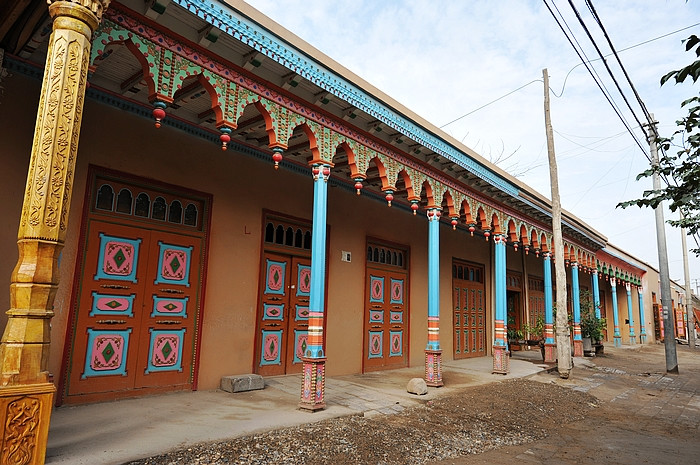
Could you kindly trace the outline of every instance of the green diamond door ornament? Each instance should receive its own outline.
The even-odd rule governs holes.
[[[102,352],[102,356],[103,356],[105,361],[109,362],[112,357],[114,356],[115,352],[115,351],[111,343],[108,343]]]

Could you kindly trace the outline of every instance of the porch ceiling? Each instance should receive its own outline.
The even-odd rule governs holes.
[[[137,0],[124,0],[120,3],[186,39],[206,49],[234,67],[243,68],[257,79],[274,86],[311,106],[316,107],[399,152],[446,175],[474,192],[542,225],[551,224],[548,206],[532,198],[514,197],[456,163],[446,159],[429,148],[388,126],[373,116],[351,105],[273,60],[269,59],[248,45],[217,29],[173,2],[162,10],[154,6],[169,3]],[[0,8],[0,47],[43,68],[50,31],[50,21],[44,0],[21,0]],[[90,85],[129,100],[149,107],[147,82],[142,78],[142,65],[124,45],[112,45],[105,50],[94,73],[89,77]],[[175,95],[175,100],[167,109],[168,114],[204,129],[217,132],[215,117],[207,91],[194,76],[183,80],[182,87]],[[230,134],[234,141],[265,152],[269,152],[265,122],[255,108],[248,106],[239,121],[238,128]],[[312,158],[306,135],[300,131],[294,131],[284,159],[304,165]],[[598,249],[601,245],[581,230],[565,225],[564,233],[592,250]],[[339,150],[333,175],[352,184],[349,167],[344,152]],[[379,177],[368,172],[368,178],[364,183],[364,189],[380,194],[382,185]]]

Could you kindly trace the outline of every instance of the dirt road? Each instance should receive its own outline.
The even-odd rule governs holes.
[[[213,443],[199,445],[131,463],[146,465],[193,464],[204,465],[237,464],[491,464],[511,463],[548,464],[641,464],[700,464],[700,351],[691,352],[687,346],[678,346],[680,375],[666,375],[663,345],[652,345],[634,348],[606,349],[606,355],[592,359],[593,367],[581,360],[568,380],[561,380],[556,373],[543,373],[529,379],[519,379],[466,388],[392,415],[345,417]]]
[[[533,379],[548,384],[555,384],[591,394],[599,400],[599,406],[582,420],[558,425],[549,418],[542,420],[549,432],[548,437],[530,444],[499,448],[483,453],[435,463],[446,464],[496,464],[514,462],[528,464],[645,464],[700,464],[700,350],[692,351],[686,346],[677,346],[680,374],[666,376],[664,349],[661,344],[637,348],[609,350],[605,356],[591,359],[596,366],[592,368],[575,367],[569,380],[561,380],[555,373],[539,375]]]

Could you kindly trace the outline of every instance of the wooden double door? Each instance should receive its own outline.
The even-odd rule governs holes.
[[[409,345],[408,334],[408,252],[404,249],[381,245],[369,244],[368,249],[366,276],[364,323],[364,346],[363,367],[364,371],[371,371],[406,367],[408,363],[408,349]]]
[[[453,266],[453,318],[454,336],[453,343],[455,359],[484,356],[486,355],[486,343],[485,326],[486,322],[484,276],[483,267],[462,262],[454,261]]]
[[[257,318],[255,371],[264,376],[288,374],[302,372],[302,358],[306,351],[308,341],[309,303],[311,279],[310,257],[288,255],[283,253],[265,252],[263,255],[259,293],[260,299]]]
[[[68,367],[66,396],[68,402],[103,400],[133,394],[192,388],[194,376],[194,359],[202,277],[203,241],[201,236],[137,227],[110,221],[89,219],[87,225],[85,249],[78,290]]]

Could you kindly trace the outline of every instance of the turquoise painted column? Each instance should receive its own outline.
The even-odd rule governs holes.
[[[325,164],[313,164],[312,169],[314,184],[313,221],[311,252],[311,275],[309,305],[309,319],[307,349],[303,360],[303,370],[300,408],[313,411],[325,408],[325,356],[323,348],[324,336],[323,332],[325,297],[326,241],[327,189],[327,182],[330,175],[330,166]]]
[[[639,306],[640,324],[640,336],[639,334],[641,344],[645,344],[647,335],[646,336],[645,319],[644,310],[643,291],[643,287],[638,285],[637,289]]]
[[[594,306],[596,318],[601,319],[600,303],[600,299],[599,284],[598,280],[599,278],[598,271],[594,269],[592,276],[592,285],[594,300]]]
[[[441,370],[441,349],[439,339],[439,257],[440,250],[439,245],[439,231],[441,212],[438,207],[430,207],[427,212],[428,222],[428,340],[425,352],[425,379],[428,386],[438,387],[443,386]]]
[[[574,351],[574,357],[583,357],[583,344],[581,330],[580,289],[579,284],[579,278],[578,263],[572,260],[571,265],[571,281],[573,308]]]
[[[628,311],[629,329],[630,345],[636,345],[636,338],[634,326],[633,310],[632,305],[631,289],[631,285],[629,282],[625,284],[626,288],[627,300]]]
[[[509,364],[507,348],[507,339],[506,335],[507,327],[507,301],[506,278],[506,236],[498,234],[494,236],[494,256],[495,260],[494,273],[495,295],[494,330],[493,361],[493,373],[507,374],[509,370]]]
[[[545,357],[544,361],[548,363],[552,363],[556,361],[556,347],[554,335],[553,296],[551,262],[551,255],[549,252],[545,252],[543,256],[544,268],[544,288],[545,310]]]
[[[618,307],[616,285],[616,278],[611,276],[610,279],[612,297],[612,301],[614,322],[614,343],[615,347],[621,347],[621,338],[619,324]]]

